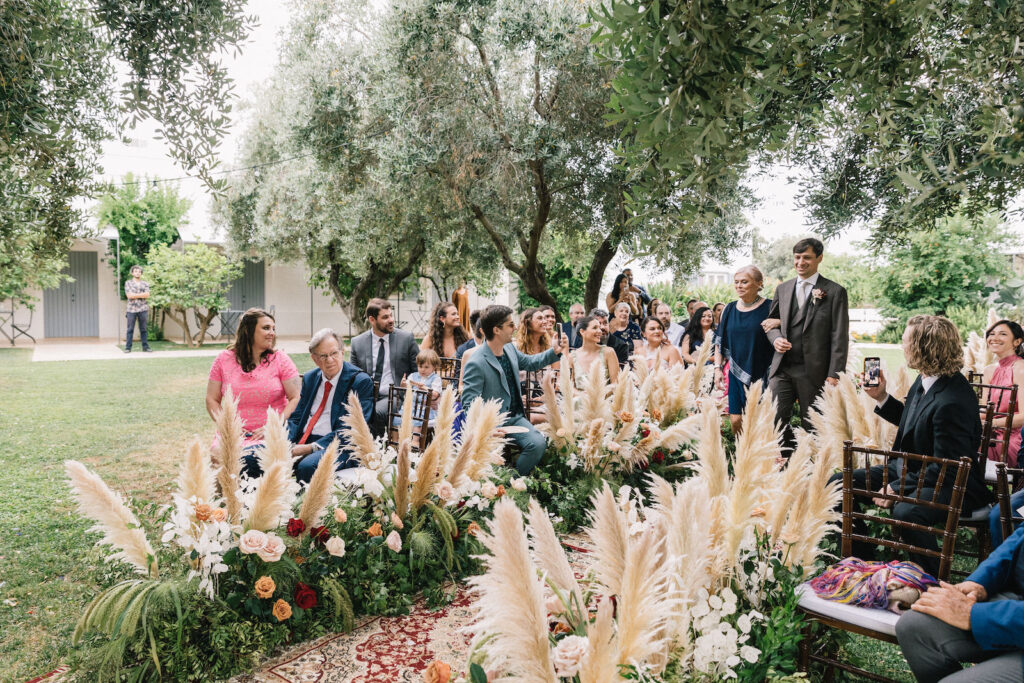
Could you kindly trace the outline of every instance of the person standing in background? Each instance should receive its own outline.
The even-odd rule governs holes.
[[[471,329],[470,313],[469,294],[466,283],[462,281],[459,286],[452,294],[452,302],[457,308],[461,327],[467,331]]]
[[[139,329],[143,352],[150,352],[147,329],[150,289],[148,283],[142,280],[143,270],[141,266],[136,265],[131,268],[132,279],[126,282],[124,287],[127,300],[126,313],[126,339],[124,353],[131,353],[134,331],[137,321]]]

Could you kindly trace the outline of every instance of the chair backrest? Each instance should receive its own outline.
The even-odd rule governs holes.
[[[1017,411],[1018,387],[1015,383],[1009,386],[989,384],[984,383],[982,374],[971,371],[968,378],[978,397],[980,404],[988,403],[993,406],[992,425],[982,445],[982,453],[986,455],[992,445],[998,446],[998,462],[1007,462],[1010,444],[1013,418]],[[1005,408],[999,408],[1005,404]]]
[[[401,418],[403,405],[407,391],[413,391],[412,417],[414,438],[411,447],[415,450],[421,451],[426,448],[429,436],[430,392],[414,388],[410,389],[393,385],[389,388],[388,403],[387,431],[389,444],[397,448],[398,444],[397,436],[398,432],[397,420]]]
[[[939,558],[938,580],[947,580],[950,574],[957,527],[971,463],[970,457],[962,457],[956,460],[857,446],[846,440],[843,455],[842,541],[842,553],[845,558],[851,556],[854,541],[882,546],[901,552]],[[946,521],[943,527],[924,526],[890,517],[883,517],[860,512],[855,503],[856,498],[870,505],[873,498],[882,498],[897,503],[905,503],[922,506],[944,513]],[[900,538],[902,529],[933,534],[942,540],[939,551],[885,538],[874,538],[854,532],[854,521],[867,522],[867,520],[892,527],[894,538]],[[934,488],[930,490],[924,488],[924,471],[930,467],[938,470]],[[855,488],[853,478],[853,470],[865,468],[865,488]],[[871,465],[880,459],[883,466],[881,476],[871,477]],[[895,465],[897,477],[890,477],[889,464]],[[911,482],[908,475],[919,471],[915,484]],[[896,493],[878,493],[891,485]],[[941,502],[949,488],[952,487],[948,502]]]
[[[442,379],[449,379],[454,378],[457,380],[460,374],[461,366],[461,360],[456,358],[446,357],[441,357],[439,373]]]
[[[1000,462],[996,464],[996,498],[1000,512],[1002,536],[1004,540],[1013,532],[1013,525],[1012,521],[1015,513],[1011,508],[1010,498],[1012,493],[1021,482],[1024,470],[1008,468],[1005,463]],[[1011,478],[1014,483],[1011,489]]]

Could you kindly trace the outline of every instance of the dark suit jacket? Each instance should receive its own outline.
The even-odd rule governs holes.
[[[457,349],[456,355],[456,359],[461,360],[463,356],[466,351],[477,346],[476,340],[472,338],[460,345]]]
[[[615,352],[620,366],[621,367],[625,366],[629,361],[629,356],[633,353],[632,344],[628,343],[613,335],[609,335],[605,343],[610,348]],[[579,345],[582,346],[582,340]]]
[[[348,362],[343,364],[330,408],[331,432],[322,436],[315,444],[316,449],[327,448],[335,437],[343,447],[347,442],[343,435],[345,427],[343,419],[348,413],[347,401],[350,393],[354,391],[358,396],[364,418],[369,422],[373,416],[374,410],[373,383],[371,377]],[[312,405],[323,379],[323,372],[318,368],[314,368],[303,375],[299,401],[288,421],[288,438],[293,444],[301,438],[310,416],[316,410],[317,406]]]
[[[569,321],[560,323],[561,331],[569,338],[570,342],[570,348],[574,348],[573,345],[574,341],[575,327],[573,323]]]
[[[792,341],[798,335],[802,335],[803,363],[809,381],[817,386],[823,386],[827,377],[835,378],[846,369],[849,344],[849,320],[847,292],[842,286],[820,275],[814,289],[820,289],[824,294],[823,299],[815,301],[812,294],[808,295],[802,326],[790,330],[791,307],[795,305],[794,294],[796,278],[781,283],[776,290],[768,317],[780,319],[782,327],[766,333],[772,345],[780,337]],[[775,352],[769,372],[769,378],[777,374],[785,354]],[[795,353],[795,348],[787,353]]]
[[[395,386],[399,385],[403,377],[406,377],[417,371],[416,360],[419,349],[412,334],[396,328],[390,335],[388,347],[392,375]],[[374,370],[372,359],[371,345],[376,338],[370,329],[351,340],[351,362],[370,376],[372,381]]]
[[[971,635],[984,650],[1013,649],[1024,649],[1024,600],[1007,600],[991,601],[996,594],[1004,591],[1018,593],[1022,587],[1017,585],[1015,574],[1017,565],[1024,560],[1021,556],[1024,545],[1024,525],[1019,528],[990,554],[966,580],[983,585],[988,595],[988,601],[977,603],[971,607],[970,616]]]
[[[968,480],[963,509],[973,510],[989,503],[989,494],[984,482],[984,466],[976,466],[982,428],[976,394],[964,375],[957,373],[951,376],[939,377],[932,386],[919,400],[914,415],[909,415],[903,403],[891,397],[882,405],[875,408],[875,412],[885,420],[899,426],[892,450],[956,460],[964,456],[970,457],[973,463]],[[932,464],[924,472],[923,488],[933,488],[938,475],[938,465]],[[908,472],[907,484],[915,487],[921,472]],[[919,376],[912,385],[908,396],[913,396],[923,384]],[[890,463],[890,478],[898,477],[897,463]],[[953,481],[947,476],[943,486],[952,489]]]

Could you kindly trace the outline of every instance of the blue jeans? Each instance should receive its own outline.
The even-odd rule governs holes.
[[[521,452],[516,462],[516,468],[520,475],[528,475],[541,460],[546,450],[546,439],[529,420],[522,416],[515,416],[506,420],[503,426],[512,426],[525,427],[529,431],[509,435],[512,440],[521,448]]]
[[[989,523],[993,549],[997,547],[1003,540],[999,506],[997,504],[991,510],[989,516]],[[1016,510],[1024,504],[1024,489],[1013,494],[1010,499],[1010,504],[1011,518],[1016,516]],[[1014,529],[1020,524],[1020,520],[1015,520],[1012,525]]]
[[[326,449],[319,449],[304,457],[295,464],[294,470],[297,481],[301,484],[308,484],[316,470]],[[349,463],[349,451],[345,450],[339,450],[336,465],[336,472],[345,469],[355,466],[355,463]],[[312,436],[311,440],[316,438]]]
[[[135,326],[137,320],[139,328],[142,346],[145,351],[149,348],[148,342],[147,327],[148,311],[133,312],[129,311],[126,315],[127,322],[125,350],[130,351],[132,347]]]

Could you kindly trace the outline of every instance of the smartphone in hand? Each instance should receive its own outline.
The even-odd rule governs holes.
[[[881,368],[879,357],[868,357],[864,359],[863,385],[873,387],[879,385]]]

